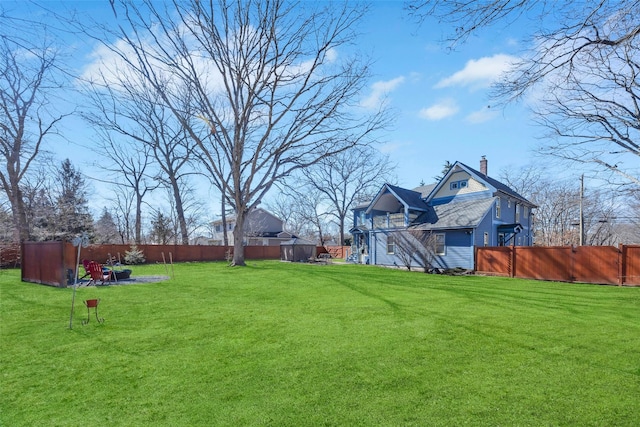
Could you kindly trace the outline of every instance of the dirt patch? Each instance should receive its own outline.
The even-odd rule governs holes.
[[[120,285],[142,283],[155,283],[165,281],[171,278],[168,276],[138,276],[127,279],[120,280],[116,282],[113,281],[109,284],[114,285]]]
[[[137,284],[156,283],[165,281],[171,278],[168,276],[136,276],[128,279],[124,279],[116,281],[106,282],[102,285],[101,283],[96,286],[103,286],[124,285]],[[88,286],[88,280],[83,280],[78,282],[78,287],[84,287]],[[94,286],[93,284],[89,286]]]

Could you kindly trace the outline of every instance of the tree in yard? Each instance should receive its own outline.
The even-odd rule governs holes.
[[[383,123],[382,111],[367,115],[357,112],[359,97],[369,73],[369,65],[358,57],[347,55],[343,47],[357,39],[353,30],[365,11],[359,6],[312,3],[292,4],[282,0],[205,2],[199,1],[173,2],[169,8],[151,1],[124,1],[112,3],[117,17],[126,19],[127,30],[120,23],[117,43],[104,45],[118,58],[118,67],[110,67],[103,61],[103,74],[116,74],[125,67],[154,89],[198,146],[210,177],[228,200],[236,215],[233,265],[245,265],[241,234],[247,213],[257,206],[275,184],[299,169],[305,168],[354,146],[368,143]],[[185,91],[189,93],[190,108],[184,108]]]
[[[52,233],[56,238],[71,241],[74,237],[86,231],[91,238],[94,235],[93,220],[89,212],[87,194],[87,185],[81,173],[73,167],[69,159],[65,159],[62,163],[57,173],[55,180],[55,221],[53,225]]]
[[[111,212],[105,207],[104,207],[100,217],[94,224],[95,234],[95,242],[99,244],[115,244],[121,242],[121,237],[116,223]]]
[[[323,203],[323,193],[315,187],[308,183],[304,184],[301,182],[298,186],[284,185],[280,186],[280,197],[286,198],[286,204],[283,210],[288,210],[289,214],[284,217],[287,218],[290,229],[288,230],[299,236],[305,236],[310,237],[310,240],[317,240],[320,245],[324,245],[329,225],[327,219],[329,215],[326,208]],[[276,213],[281,212],[277,209]]]
[[[301,171],[303,177],[302,182],[316,190],[321,202],[326,203],[326,215],[337,222],[339,233],[339,244],[344,246],[345,238],[345,222],[355,204],[359,201],[371,199],[384,183],[389,182],[394,168],[387,156],[381,156],[379,152],[372,147],[355,147],[336,155],[322,159],[314,165]]]
[[[169,244],[175,235],[173,228],[174,228],[170,218],[161,211],[157,211],[154,215],[151,221],[151,229],[150,236],[152,240],[156,243],[164,245]]]
[[[108,136],[103,137],[106,156],[111,157],[118,166],[123,161],[119,146],[115,148],[111,133],[123,137],[138,150],[145,154],[139,159],[154,160],[158,170],[154,178],[169,190],[180,230],[181,244],[189,244],[189,235],[183,190],[187,176],[195,173],[190,164],[196,144],[170,110],[162,105],[162,101],[155,91],[125,72],[117,76],[117,82],[112,75],[110,80],[105,76],[96,77],[87,85],[94,111],[88,111],[83,115],[92,125],[101,127]],[[135,183],[130,180],[129,185],[141,191],[139,182]],[[122,165],[119,172],[126,172],[124,168],[131,169],[131,165]],[[145,168],[141,161],[137,161],[141,174]],[[184,109],[188,107],[188,94],[185,94]]]
[[[548,130],[549,143],[544,143],[540,149],[542,153],[569,161],[591,166],[619,183],[636,188],[640,187],[640,175],[636,166],[640,156],[640,63],[640,3],[634,0],[609,1],[589,0],[577,3],[540,0],[514,2],[506,0],[486,2],[412,0],[408,4],[411,13],[420,20],[431,16],[455,26],[455,32],[449,39],[453,44],[463,41],[472,34],[493,25],[508,25],[518,20],[534,20],[537,32],[531,35],[530,48],[504,75],[495,87],[494,98],[502,103],[518,100],[529,94],[533,95],[531,102],[538,123]]]
[[[58,57],[55,49],[35,28],[41,29],[36,23],[13,19],[0,10],[0,184],[10,204],[14,229],[14,241],[22,241],[30,239],[28,220],[21,188],[33,165],[42,153],[45,140],[55,131],[55,127],[65,115],[57,114],[52,106],[53,92],[61,85],[53,79],[54,73],[58,71]]]
[[[432,231],[428,231],[416,229],[411,229],[407,230],[401,230],[390,233],[387,237],[393,242],[393,251],[401,261],[404,267],[410,270],[414,264],[422,268],[425,273],[433,270],[436,251],[437,237]]]
[[[97,159],[94,165],[95,173],[106,173],[111,176],[112,180],[101,178],[93,177],[94,180],[106,182],[114,186],[113,198],[126,204],[128,208],[133,208],[135,214],[133,218],[133,239],[135,244],[142,244],[142,208],[145,196],[150,192],[159,187],[159,183],[153,179],[149,172],[152,162],[151,150],[147,145],[133,146],[122,140],[114,139],[112,134],[103,128],[100,134],[101,138],[98,144],[103,155]],[[130,216],[129,212],[123,212],[123,218],[130,222]]]

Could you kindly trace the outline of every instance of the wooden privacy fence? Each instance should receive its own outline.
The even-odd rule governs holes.
[[[75,272],[77,257],[77,248],[68,242],[52,241],[48,242],[25,242],[22,246],[22,281],[40,283],[55,286],[67,286],[68,270]],[[233,247],[197,245],[136,245],[143,252],[146,263],[211,261],[225,260],[233,256]],[[80,262],[84,259],[94,260],[100,263],[105,263],[110,255],[124,262],[125,253],[131,249],[131,245],[92,245],[81,249]],[[280,246],[245,246],[245,259],[280,259]],[[320,247],[318,253],[327,252],[324,248]]]
[[[524,247],[520,246],[498,247],[477,247],[475,255],[475,269],[477,273],[491,274],[512,277],[571,282],[624,285],[633,286],[640,285],[640,246],[620,245],[619,247],[603,246]]]

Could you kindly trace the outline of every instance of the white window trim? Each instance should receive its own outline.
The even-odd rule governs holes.
[[[434,251],[435,255],[446,255],[446,234],[444,233],[436,233],[435,235],[434,233],[435,239]],[[438,250],[438,237],[442,235],[442,250],[440,253]]]
[[[386,248],[387,254],[391,255],[395,254],[395,249],[396,243],[394,237],[395,236],[389,235],[387,237],[387,243]],[[391,251],[390,249],[391,247]]]

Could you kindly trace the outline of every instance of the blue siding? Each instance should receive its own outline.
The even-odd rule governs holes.
[[[473,269],[474,263],[474,255],[472,242],[473,236],[470,230],[449,230],[445,232],[445,255],[436,257],[436,263],[442,268],[454,268],[459,267],[469,269]]]
[[[496,233],[492,231],[493,218],[495,215],[495,209],[493,206],[487,213],[478,226],[475,232],[475,236],[474,242],[476,246],[484,246],[484,232],[489,232],[489,239],[488,246],[495,246],[497,243],[497,238],[495,235]]]
[[[445,232],[445,255],[439,255],[434,258],[434,267],[439,268],[454,268],[459,267],[469,269],[473,269],[474,265],[474,250],[471,244],[473,237],[471,230],[449,230]],[[388,232],[384,232],[377,232],[373,234],[375,237],[371,245],[370,258],[372,264],[390,266],[404,266],[404,264],[397,254],[387,254],[387,244]],[[414,261],[411,267],[421,267],[418,263]]]

